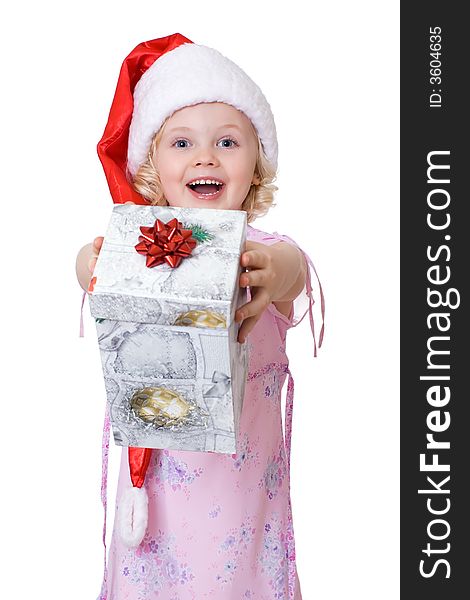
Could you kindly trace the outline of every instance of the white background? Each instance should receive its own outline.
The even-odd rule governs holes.
[[[264,230],[287,233],[313,257],[325,289],[327,314],[324,346],[315,361],[308,319],[288,334],[288,353],[296,382],[292,459],[292,496],[298,568],[304,600],[339,600],[347,597],[369,600],[398,598],[398,373],[398,185],[399,169],[398,2],[350,1],[324,2],[156,2],[104,0],[92,2],[25,2],[6,9],[1,27],[2,93],[2,325],[3,359],[2,495],[4,500],[2,534],[2,597],[95,600],[102,578],[100,452],[104,389],[93,323],[85,306],[85,339],[78,338],[81,294],[73,272],[77,249],[104,231],[112,204],[95,148],[106,122],[122,60],[139,42],[179,32],[198,43],[214,47],[240,65],[262,87],[276,118],[280,147],[277,207],[253,225]],[[111,447],[110,502],[112,507],[119,449]]]

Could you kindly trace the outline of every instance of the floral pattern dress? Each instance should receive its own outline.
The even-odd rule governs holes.
[[[295,303],[289,319],[270,304],[248,336],[249,370],[239,430],[239,454],[208,453],[154,449],[145,482],[149,500],[148,528],[144,539],[137,548],[126,548],[113,530],[106,567],[106,546],[103,584],[98,600],[302,600],[296,565],[294,533],[290,496],[289,463],[294,383],[288,367],[286,352],[286,331],[298,324],[308,312],[313,333],[312,297],[310,259],[304,252],[308,270],[306,287]],[[122,493],[130,484],[127,449],[123,448],[116,499],[116,515]],[[265,233],[248,225],[247,239],[267,244],[283,241],[297,245],[287,236]],[[106,511],[107,460],[109,445],[109,419],[105,419],[103,442],[103,466],[102,499]],[[281,393],[288,376],[284,437],[282,428]]]

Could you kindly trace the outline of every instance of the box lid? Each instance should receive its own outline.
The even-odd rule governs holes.
[[[115,205],[89,288],[91,313],[96,318],[173,325],[183,324],[180,318],[207,318],[218,319],[218,327],[229,327],[232,322],[236,308],[244,299],[246,291],[238,285],[241,270],[239,258],[245,247],[246,235],[246,215],[245,211],[132,205]],[[183,258],[178,266],[173,268],[165,262],[153,267],[146,267],[146,258],[135,249],[141,235],[140,226],[153,227],[157,219],[166,224],[175,218],[183,224],[183,229],[192,229],[196,244],[190,256]]]

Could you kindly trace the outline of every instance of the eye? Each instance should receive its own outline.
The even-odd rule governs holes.
[[[224,138],[217,143],[222,145],[221,146],[221,147],[226,148],[231,148],[235,146],[238,146],[237,142],[233,139],[228,137],[226,138]]]
[[[189,146],[189,144],[188,140],[184,139],[178,139],[173,142],[172,146],[174,146],[178,148],[185,148]]]

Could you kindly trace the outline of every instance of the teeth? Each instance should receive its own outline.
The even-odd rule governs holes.
[[[217,180],[212,180],[207,179],[203,180],[199,180],[193,181],[188,185],[194,186],[192,185],[214,184],[219,185],[223,185],[223,183]]]

